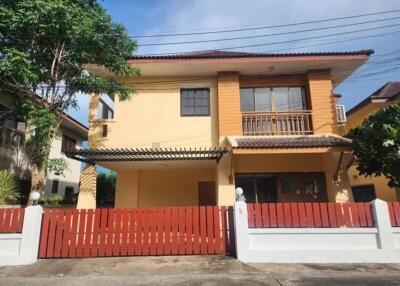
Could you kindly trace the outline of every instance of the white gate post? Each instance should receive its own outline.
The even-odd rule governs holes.
[[[242,261],[247,261],[249,256],[249,240],[248,223],[248,219],[247,204],[243,201],[239,201],[235,203],[234,208],[235,235],[236,245],[236,250],[237,258]]]
[[[378,230],[378,236],[379,248],[387,250],[395,249],[394,243],[394,239],[391,225],[388,207],[387,203],[385,201],[378,199],[371,202],[372,208],[372,212],[374,220],[376,225],[375,225]]]
[[[20,258],[20,264],[28,264],[36,262],[38,258],[39,245],[40,239],[41,229],[41,225],[43,213],[43,207],[36,205],[38,206],[30,206],[25,209],[25,213],[23,225],[21,241]]]

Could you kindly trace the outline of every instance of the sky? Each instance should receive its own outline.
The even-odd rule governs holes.
[[[348,110],[388,81],[400,81],[400,12],[397,12],[336,21],[269,29],[213,34],[148,38],[136,38],[139,47],[135,54],[150,54],[238,47],[257,44],[262,46],[241,49],[237,51],[256,52],[302,52],[351,51],[365,49],[374,49],[375,53],[367,64],[360,68],[358,72],[335,88],[335,92],[342,94],[341,101]],[[400,10],[400,1],[396,0],[259,0],[171,0],[167,1],[155,0],[104,0],[102,4],[115,22],[122,23],[131,36],[174,33],[208,32],[217,30],[236,29],[287,24],[365,14],[394,10]],[[287,34],[279,36],[268,36],[255,38],[202,43],[154,46],[141,46],[139,45],[173,42],[206,40],[290,32],[357,23],[376,20],[377,22],[309,32]],[[87,125],[88,95],[79,95],[79,110],[69,110],[70,115]],[[340,33],[371,28],[375,30],[278,44],[270,44],[274,42],[289,41],[335,33]],[[383,26],[393,26],[376,29]]]

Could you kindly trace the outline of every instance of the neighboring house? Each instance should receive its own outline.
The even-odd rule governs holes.
[[[95,208],[96,179],[95,164],[111,169],[117,173],[115,207],[176,206],[205,205],[232,205],[235,201],[235,187],[242,187],[247,202],[279,202],[296,201],[319,202],[344,202],[353,201],[346,165],[352,160],[351,141],[340,136],[333,89],[365,62],[373,51],[367,50],[352,52],[277,54],[249,53],[215,51],[155,56],[133,56],[127,61],[134,66],[140,68],[142,76],[123,80],[134,86],[137,92],[130,101],[122,102],[115,98],[113,111],[103,95],[91,94],[89,117],[89,149],[66,154],[89,164],[82,174],[82,181],[77,208]],[[102,76],[111,76],[103,68],[96,66],[87,66],[92,73]]]
[[[370,115],[391,104],[400,103],[400,82],[388,82],[383,86],[359,103],[346,113],[347,119],[347,123],[342,127],[340,131],[342,135],[346,134],[353,128],[360,126]],[[388,201],[396,201],[400,200],[400,192],[394,188],[391,188],[387,185],[388,181],[384,176],[375,177],[359,175],[356,166],[351,166],[348,172],[353,194],[356,201],[369,201],[376,198]]]
[[[65,150],[70,149],[80,149],[83,141],[87,140],[88,129],[83,125],[73,118],[66,114],[62,114],[62,120],[56,137],[52,143],[50,154],[50,158],[65,158],[69,165],[68,169],[63,176],[50,173],[47,174],[43,194],[51,195],[52,194],[60,194],[68,201],[72,202],[76,199],[79,188],[81,163],[75,160],[70,159],[64,155]],[[11,116],[15,103],[15,97],[3,91],[0,95],[0,131],[0,169],[10,169],[20,181],[24,182],[25,192],[29,191],[30,181],[30,169],[29,162],[24,149],[25,133],[25,124],[17,121]]]

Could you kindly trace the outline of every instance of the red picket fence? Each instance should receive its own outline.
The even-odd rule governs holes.
[[[388,202],[388,206],[390,218],[391,223],[392,227],[400,227],[400,202]]]
[[[233,207],[218,207],[214,206],[200,207],[194,206],[192,207],[174,207],[158,208],[77,210],[69,209],[46,209],[44,213],[39,251],[39,258],[76,257],[132,256],[151,255],[184,255],[207,254],[222,254],[231,253],[234,248],[233,221]]]
[[[370,203],[264,203],[262,204],[248,204],[248,223],[250,228],[272,227],[283,228],[324,228],[349,227],[373,227],[373,221]]]
[[[26,211],[22,208],[17,208],[13,209],[9,208],[6,209],[2,208],[4,209],[0,209],[0,233],[20,233],[22,232],[24,217],[24,211]]]

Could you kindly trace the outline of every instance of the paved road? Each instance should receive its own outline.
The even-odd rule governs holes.
[[[16,285],[43,286],[75,286],[88,285],[103,286],[142,285],[237,285],[243,286],[254,285],[294,286],[319,285],[400,285],[400,264],[370,264],[366,265],[354,264],[317,265],[313,264],[244,264],[232,258],[220,256],[186,256],[172,257],[141,257],[119,258],[69,259],[42,260],[33,265],[17,267],[0,267],[0,285],[12,286]]]

